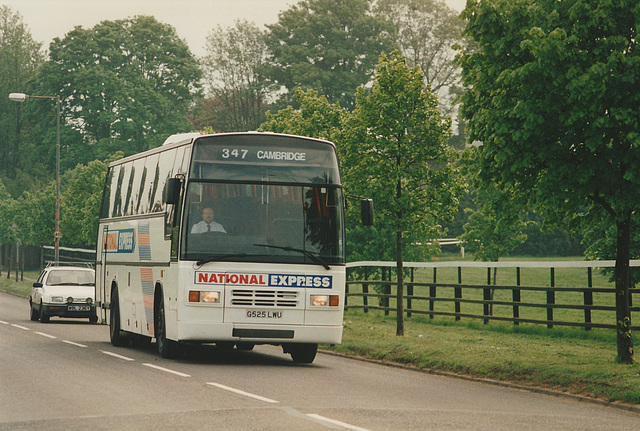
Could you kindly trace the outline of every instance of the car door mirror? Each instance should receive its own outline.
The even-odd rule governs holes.
[[[33,285],[34,288],[42,288],[43,286],[43,284],[39,282],[34,282]]]

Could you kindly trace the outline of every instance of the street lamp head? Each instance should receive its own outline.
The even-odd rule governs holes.
[[[28,97],[29,96],[23,93],[10,93],[9,98],[11,101],[18,102],[24,102]]]

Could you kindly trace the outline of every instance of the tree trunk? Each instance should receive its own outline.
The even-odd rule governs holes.
[[[625,220],[617,222],[617,247],[615,269],[616,311],[617,340],[618,360],[622,363],[627,364],[631,364],[635,363],[632,335],[631,334],[631,326],[629,300],[630,272],[629,262],[630,258],[631,224],[631,214],[625,216]]]
[[[396,336],[404,336],[404,275],[403,266],[402,243],[402,232],[398,231],[396,234],[396,245],[397,267],[397,329]]]

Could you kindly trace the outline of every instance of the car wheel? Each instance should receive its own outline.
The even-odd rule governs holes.
[[[41,323],[47,323],[50,321],[50,317],[44,312],[42,301],[40,304],[39,318]]]
[[[34,305],[30,300],[30,320],[33,321],[37,321],[40,317],[40,313],[35,309]]]
[[[166,334],[166,325],[164,301],[162,292],[160,292],[157,299],[156,304],[155,317],[156,315],[155,329],[156,343],[158,354],[164,358],[172,358],[176,356],[178,349],[178,343],[175,341],[167,339]]]
[[[111,295],[110,316],[110,341],[113,346],[123,347],[128,345],[130,340],[125,332],[121,330],[121,326],[119,306],[119,301],[118,292],[117,288],[114,288]]]

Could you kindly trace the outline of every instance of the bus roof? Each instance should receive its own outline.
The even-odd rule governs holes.
[[[304,139],[306,140],[319,142],[333,146],[335,149],[335,144],[327,140],[298,135],[269,132],[247,131],[249,132],[234,132],[211,134],[202,134],[198,132],[170,135],[161,146],[139,153],[128,156],[110,163],[109,167],[115,166],[121,164],[143,157],[164,151],[174,147],[191,144],[195,140],[201,138],[229,136],[253,135],[274,136],[279,136]]]

